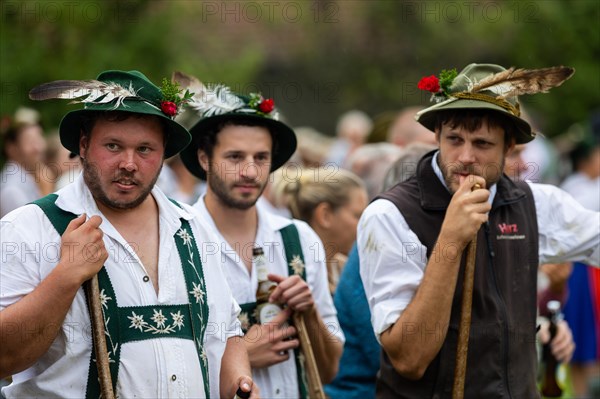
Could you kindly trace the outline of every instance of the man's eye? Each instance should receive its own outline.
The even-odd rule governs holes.
[[[143,154],[147,154],[152,151],[151,150],[150,147],[148,147],[142,146],[144,147],[140,147],[139,146],[138,151]]]
[[[118,149],[118,145],[114,143],[108,143],[107,145],[106,143],[106,148],[111,151],[116,151]]]

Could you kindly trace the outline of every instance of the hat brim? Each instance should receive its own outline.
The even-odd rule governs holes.
[[[59,129],[60,139],[63,146],[73,153],[79,155],[79,145],[81,130],[82,116],[91,112],[104,111],[112,111],[129,112],[135,114],[153,115],[161,118],[165,122],[166,132],[165,159],[175,155],[188,146],[191,141],[191,135],[185,128],[165,115],[158,109],[142,101],[136,101],[134,106],[126,107],[122,106],[117,109],[111,104],[96,104],[89,106],[85,109],[72,111],[65,115],[61,121]]]
[[[436,116],[439,112],[447,110],[472,109],[486,109],[501,113],[509,118],[515,123],[516,129],[515,139],[517,144],[527,143],[535,138],[535,133],[533,133],[530,125],[522,119],[512,114],[501,107],[494,104],[483,101],[464,99],[451,98],[447,100],[429,107],[417,113],[415,117],[417,121],[431,131],[435,131]]]
[[[259,126],[265,126],[271,133],[273,141],[272,161],[270,171],[274,171],[286,163],[295,152],[297,145],[297,140],[294,131],[282,122],[262,116],[250,114],[228,113],[202,119],[193,126],[190,130],[192,137],[192,143],[182,151],[180,155],[183,163],[192,174],[202,180],[206,180],[206,172],[201,166],[198,157],[199,143],[198,138],[212,131],[218,125],[228,121],[244,123],[244,121],[252,122]]]

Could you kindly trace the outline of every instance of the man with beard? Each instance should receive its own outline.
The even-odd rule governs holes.
[[[253,387],[247,354],[239,336],[241,332],[237,316],[239,308],[226,286],[226,280],[217,262],[214,236],[204,226],[189,206],[172,202],[155,186],[164,158],[175,155],[191,141],[188,131],[173,120],[181,103],[178,87],[166,81],[160,89],[139,72],[107,71],[99,75],[96,81],[58,81],[39,86],[30,92],[31,99],[82,98],[85,109],[69,112],[60,124],[61,143],[70,151],[81,156],[84,173],[74,182],[56,193],[9,213],[1,223],[2,262],[0,269],[0,311],[2,343],[0,350],[0,376],[13,375],[13,383],[1,391],[5,397],[98,397],[100,393],[95,350],[92,346],[88,308],[82,283],[98,274],[111,377],[116,397],[233,397],[238,387],[258,398],[258,389]],[[208,326],[222,326],[227,332],[210,330]]]
[[[417,120],[435,134],[440,149],[424,156],[418,164],[416,175],[379,196],[365,211],[359,224],[358,237],[361,275],[371,310],[374,331],[383,348],[376,396],[408,398],[449,397],[452,393],[467,244],[476,237],[477,243],[465,397],[506,398],[538,398],[536,383],[536,285],[538,264],[579,259],[598,265],[600,261],[600,225],[589,221],[598,219],[598,213],[585,210],[569,195],[552,186],[511,181],[502,171],[505,157],[515,145],[530,141],[534,136],[528,123],[520,118],[516,87],[531,87],[530,76],[543,83],[527,92],[545,91],[560,84],[572,74],[572,70],[559,68],[512,73],[497,65],[472,63],[460,73],[444,71],[439,80],[434,76],[423,79],[418,85],[429,90],[441,101],[417,114]]]
[[[200,111],[201,119],[191,129],[193,143],[182,152],[181,157],[188,170],[200,179],[207,180],[207,192],[194,206],[218,234],[222,258],[222,267],[236,299],[242,307],[241,321],[254,379],[266,398],[292,398],[307,397],[306,375],[295,328],[286,322],[293,312],[303,312],[322,382],[328,382],[335,376],[341,354],[343,338],[328,289],[324,250],[320,239],[306,223],[269,213],[256,204],[269,179],[269,174],[284,164],[295,151],[297,138],[290,128],[277,120],[277,113],[271,99],[264,99],[256,93],[246,97],[230,93],[227,88],[219,87],[219,92],[223,101],[220,106],[202,102],[207,98],[212,98],[210,88],[203,91],[203,97],[192,101],[190,105]],[[274,319],[258,323],[256,310],[258,278],[259,272],[253,259],[253,249],[259,247],[263,249],[269,274],[268,279],[278,285],[269,296],[269,302],[282,304],[286,309],[275,313]]]

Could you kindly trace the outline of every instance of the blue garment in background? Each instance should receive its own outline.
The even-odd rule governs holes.
[[[346,338],[343,354],[340,361],[339,372],[332,383],[324,387],[326,394],[333,399],[341,398],[354,399],[375,399],[375,390],[376,376],[380,366],[380,354],[381,348],[375,337],[372,327],[370,310],[359,272],[359,257],[357,248],[354,244],[341,276],[334,297],[334,302],[338,315],[338,320]]]
[[[599,336],[598,330],[600,326],[598,311],[594,309],[595,305],[595,293],[598,288],[591,277],[591,273],[598,272],[587,265],[575,261],[573,269],[568,281],[568,298],[563,308],[564,317],[572,331],[574,341],[576,345],[575,351],[573,355],[572,362],[577,363],[584,363],[597,361],[600,357]]]

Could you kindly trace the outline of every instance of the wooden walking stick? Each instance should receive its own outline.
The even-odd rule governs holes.
[[[96,355],[96,365],[97,367],[102,399],[115,399],[109,365],[109,360],[106,343],[102,305],[100,301],[100,292],[97,274],[92,278],[84,283],[84,288],[88,299],[92,324],[93,342]]]
[[[456,359],[452,397],[454,399],[462,399],[464,396],[464,389],[468,352],[468,348],[472,310],[472,302],[475,264],[477,247],[477,234],[467,246],[467,256],[463,284],[463,293],[461,307],[461,312]],[[481,188],[480,184],[475,184],[472,190]]]
[[[303,314],[295,312],[293,316],[293,321],[297,331],[301,349],[305,358],[305,366],[307,374],[309,388],[308,397],[315,399],[324,399],[326,398],[319,374],[318,368],[306,326]]]

